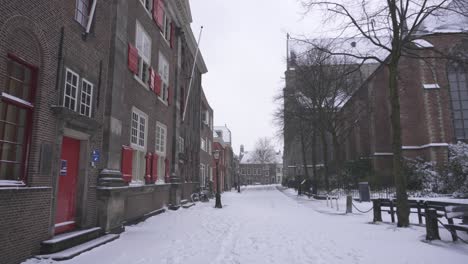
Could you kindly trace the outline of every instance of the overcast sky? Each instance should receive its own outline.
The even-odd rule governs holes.
[[[284,78],[286,51],[286,33],[309,36],[317,33],[320,29],[320,19],[315,15],[302,16],[303,10],[298,0],[239,0],[235,1],[219,0],[190,0],[193,18],[192,28],[197,39],[201,25],[204,27],[200,48],[209,72],[203,76],[203,86],[210,104],[214,111],[215,125],[222,126],[226,125],[232,130],[232,135],[234,152],[238,154],[240,145],[244,143],[246,150],[251,150],[254,146],[257,139],[261,137],[272,137],[277,150],[282,150],[282,139],[276,137],[277,128],[273,122],[273,114],[278,106],[274,101],[274,97],[279,94],[284,86]]]

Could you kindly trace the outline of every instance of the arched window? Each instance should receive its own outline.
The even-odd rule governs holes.
[[[448,77],[450,89],[450,93],[452,113],[452,117],[454,129],[455,137],[458,140],[468,140],[468,86],[467,71],[465,68],[458,65],[450,65],[448,72]]]

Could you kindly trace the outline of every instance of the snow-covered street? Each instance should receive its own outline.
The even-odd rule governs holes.
[[[178,263],[265,263],[269,264],[298,263],[450,263],[468,263],[468,246],[460,242],[453,244],[448,233],[441,229],[442,242],[424,243],[425,227],[413,226],[407,229],[398,229],[389,223],[371,224],[372,213],[345,215],[327,207],[324,201],[309,200],[305,198],[298,198],[291,190],[279,191],[274,185],[245,188],[241,194],[234,192],[224,193],[222,197],[223,209],[214,209],[214,200],[207,203],[198,203],[192,208],[172,211],[153,217],[137,225],[128,227],[119,239],[78,256],[68,261],[59,262],[65,264],[79,263],[120,264]],[[30,259],[24,263],[55,263],[50,261]],[[370,204],[357,204],[364,209],[370,208]]]

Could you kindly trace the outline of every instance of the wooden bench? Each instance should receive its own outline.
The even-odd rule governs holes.
[[[444,225],[451,233],[453,241],[457,241],[458,239],[456,232],[457,231],[463,231],[468,232],[468,205],[453,205],[449,206],[445,206],[445,216],[449,223]],[[461,218],[462,220],[462,224],[454,224],[453,218]]]
[[[387,212],[391,215],[391,219],[392,223],[395,223],[396,206],[396,202],[395,200],[385,199],[373,199],[374,222],[381,221],[382,221],[381,211]],[[412,200],[408,200],[408,205],[410,208],[410,213],[416,213],[418,216],[418,220],[419,224],[422,224],[422,221],[424,214],[422,211],[423,208],[426,208],[424,202],[422,201]],[[388,209],[382,209],[382,207],[388,207]],[[415,209],[416,210],[411,210],[411,209]]]

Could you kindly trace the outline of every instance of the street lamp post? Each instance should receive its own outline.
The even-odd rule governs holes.
[[[240,190],[240,169],[238,169],[238,174],[237,172],[238,180],[237,189],[238,193],[242,192]]]
[[[221,200],[220,187],[219,175],[218,168],[219,159],[220,153],[219,155],[219,150],[215,150],[213,154],[214,160],[215,158],[216,168],[216,196],[215,208],[222,208]]]

